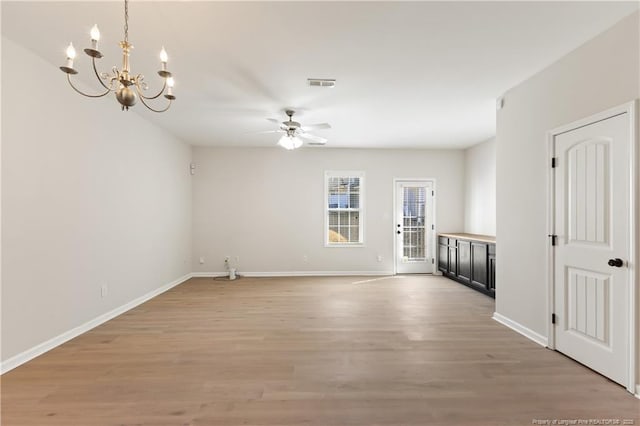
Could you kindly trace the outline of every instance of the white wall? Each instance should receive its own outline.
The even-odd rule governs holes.
[[[506,93],[504,108],[498,112],[497,121],[497,312],[543,336],[547,336],[547,273],[545,268],[548,239],[547,221],[548,177],[550,161],[546,131],[640,97],[639,40],[639,16],[637,12],[590,41],[551,66]]]
[[[84,98],[69,88],[61,71],[3,36],[2,48],[2,362],[175,280],[190,272],[191,229],[190,148],[131,111],[121,113],[118,102],[112,97],[97,100]],[[108,284],[108,295],[101,299],[100,286]]]
[[[465,217],[464,232],[468,233],[495,236],[496,230],[496,145],[495,138],[486,141],[473,146],[465,150]]]
[[[346,271],[387,272],[393,271],[393,177],[410,178],[428,177],[437,179],[437,231],[461,231],[464,220],[464,151],[354,150],[322,148],[305,148],[294,151],[270,148],[260,149],[233,149],[194,147],[193,157],[197,167],[193,189],[193,240],[194,272],[224,272],[224,256],[239,257],[238,272]],[[323,239],[324,209],[324,170],[363,170],[366,174],[366,197],[365,248],[325,248]],[[202,265],[197,261],[201,255],[206,262]],[[378,254],[384,258],[382,262],[377,261]]]

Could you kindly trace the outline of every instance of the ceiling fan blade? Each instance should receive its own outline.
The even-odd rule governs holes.
[[[266,130],[268,131],[250,132],[252,134],[262,134],[279,133],[284,133],[284,131],[282,130]]]
[[[302,130],[306,131],[309,130],[326,129],[330,129],[331,127],[331,125],[327,123],[319,123],[315,124],[311,124],[303,126],[302,125]]]
[[[307,145],[310,146],[325,146],[326,144],[326,142],[321,143],[319,142],[308,142]]]
[[[300,133],[298,136],[302,138],[310,141],[316,144],[325,144],[328,140],[324,138],[313,135],[306,133]]]
[[[266,120],[271,122],[280,124],[281,122],[278,120],[274,118],[266,118]]]

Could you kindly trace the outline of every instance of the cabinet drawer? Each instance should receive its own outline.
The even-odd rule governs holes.
[[[448,245],[448,237],[445,237],[439,236],[439,244],[446,245]]]

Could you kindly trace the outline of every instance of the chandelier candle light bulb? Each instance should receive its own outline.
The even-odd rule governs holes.
[[[161,52],[160,53],[160,58],[162,65],[162,70],[165,71],[166,71],[166,67],[168,60],[168,55],[163,45]]]
[[[128,110],[139,99],[146,108],[154,112],[163,112],[169,109],[172,101],[176,99],[172,91],[174,83],[171,73],[167,69],[168,56],[163,46],[160,55],[162,64],[161,69],[157,73],[164,81],[162,87],[156,95],[146,95],[145,92],[149,87],[142,74],[135,74],[131,71],[129,56],[133,47],[128,38],[128,0],[124,0],[124,39],[119,44],[122,51],[122,69],[114,67],[111,73],[99,73],[96,64],[96,59],[102,58],[102,53],[97,50],[100,32],[96,24],[90,29],[91,47],[83,50],[91,59],[94,73],[105,92],[94,94],[87,94],[76,87],[71,80],[71,76],[78,73],[73,67],[73,62],[76,52],[71,43],[66,51],[67,57],[66,65],[59,68],[67,75],[68,82],[75,91],[84,96],[94,98],[102,97],[113,92],[123,111]],[[163,95],[169,101],[164,109],[153,109],[147,101],[156,99]]]
[[[65,65],[69,68],[73,68],[73,61],[76,55],[76,52],[74,47],[72,43],[70,43],[66,50],[67,64]]]
[[[168,88],[167,93],[168,95],[172,95],[172,92],[175,82],[173,78],[174,77],[170,77],[168,78],[167,79],[167,84]]]
[[[93,49],[97,50],[97,44],[100,38],[100,33],[97,24],[92,27],[90,32],[92,48]]]

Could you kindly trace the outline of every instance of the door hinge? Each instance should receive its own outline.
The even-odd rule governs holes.
[[[551,318],[551,320],[552,324],[556,324],[556,317],[555,313],[552,313]]]
[[[436,225],[432,224],[432,230],[435,230],[435,226]]]
[[[432,258],[432,264],[436,263],[435,262],[434,258]]]
[[[552,246],[556,246],[557,244],[557,235],[553,234],[551,234],[547,236],[551,238],[551,244]]]
[[[435,196],[435,193],[432,189],[432,196]]]
[[[551,160],[551,166],[552,168],[556,168],[556,165],[557,161],[556,157],[552,157]]]

